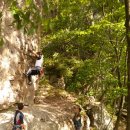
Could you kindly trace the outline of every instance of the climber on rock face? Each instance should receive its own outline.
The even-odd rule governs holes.
[[[26,74],[28,78],[29,83],[27,84],[31,84],[32,83],[31,78],[32,75],[38,75],[39,77],[43,74],[43,70],[42,66],[43,62],[43,56],[42,52],[38,51],[40,52],[35,52],[31,50],[30,51],[34,56],[36,58],[35,65],[34,67],[29,69]]]
[[[24,130],[25,129],[24,120],[24,115],[22,111],[22,110],[24,107],[23,103],[19,103],[17,104],[18,106],[18,110],[16,110],[14,118],[14,122],[13,129],[11,130]]]

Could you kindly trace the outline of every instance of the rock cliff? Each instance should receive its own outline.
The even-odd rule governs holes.
[[[31,90],[29,90],[26,82],[26,78],[23,76],[23,72],[30,66],[31,58],[30,60],[27,54],[28,54],[28,48],[38,50],[38,45],[37,40],[35,37],[35,35],[30,37],[25,35],[22,30],[18,31],[17,29],[12,26],[13,18],[11,13],[9,9],[10,8],[6,6],[4,2],[0,2],[0,8],[2,12],[1,23],[1,33],[3,44],[1,48],[0,49],[0,75],[1,73],[0,80],[0,109],[6,108],[11,104],[17,101],[24,101],[26,98],[26,100],[29,98],[30,94],[29,94]]]

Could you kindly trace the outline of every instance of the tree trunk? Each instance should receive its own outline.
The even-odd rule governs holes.
[[[118,49],[115,45],[114,47],[116,59],[116,65],[118,62],[118,65],[116,66],[116,70],[118,82],[118,85],[121,89],[123,86],[121,80],[121,73],[119,65],[120,61],[120,56],[122,48],[119,52]],[[117,119],[115,125],[114,130],[118,130],[118,129],[120,122],[121,117],[121,113],[123,106],[124,102],[123,101],[123,94],[118,101],[119,103],[119,109],[117,113]],[[110,42],[113,46],[113,43],[111,39],[111,36],[110,38]],[[116,40],[116,46],[117,44],[117,38]]]
[[[126,31],[127,45],[128,56],[127,61],[127,68],[128,70],[127,69],[128,77],[127,83],[128,91],[128,99],[127,103],[128,101],[127,114],[127,129],[125,130],[130,130],[130,0],[125,0],[125,6],[126,20],[125,27],[126,25]]]
[[[119,111],[118,111],[117,115],[117,119],[115,125],[114,130],[118,130],[118,129],[120,122],[121,117],[121,113],[123,106],[124,102],[123,104],[123,94],[120,99]],[[118,80],[118,84],[121,89],[122,86],[121,79],[120,76],[121,78],[120,73],[120,69],[118,65],[117,67],[117,74]],[[119,63],[118,59],[117,62]]]
[[[121,117],[121,114],[124,102],[123,104],[124,99],[123,101],[123,95],[120,100],[119,110],[117,114],[117,119],[115,125],[114,130],[118,130],[119,125]]]

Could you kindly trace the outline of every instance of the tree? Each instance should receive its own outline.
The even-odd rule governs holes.
[[[125,27],[126,25],[126,31],[127,45],[128,56],[127,61],[127,67],[128,71],[127,69],[128,75],[127,85],[128,89],[128,98],[127,102],[128,100],[127,114],[128,118],[127,116],[127,130],[130,130],[130,0],[125,0],[125,6],[126,20]]]

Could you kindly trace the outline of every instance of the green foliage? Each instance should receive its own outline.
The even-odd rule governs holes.
[[[81,62],[77,60],[73,58],[74,59],[68,59],[64,57],[61,57],[58,53],[54,53],[53,58],[49,59],[48,58],[45,62],[46,70],[53,74],[54,73],[58,73],[56,74],[62,76],[62,75],[68,78],[70,78],[74,75],[73,74],[74,69],[78,68],[78,67],[80,63]]]
[[[76,103],[81,105],[84,106],[87,104],[89,104],[89,101],[87,100],[87,96],[81,95],[79,95],[78,100],[77,98]]]
[[[41,16],[38,9],[36,4],[31,0],[25,0],[27,1],[23,2],[23,6],[20,6],[18,2],[14,0],[15,1],[12,1],[10,9],[11,9],[14,19],[13,24],[16,25],[17,29],[24,29],[24,32],[28,34],[34,34],[38,28],[38,22],[40,25],[41,21]]]
[[[113,87],[114,88],[110,88],[108,92],[106,93],[107,97],[110,97],[107,99],[111,102],[120,97],[123,95],[123,96],[127,96],[127,88]]]

